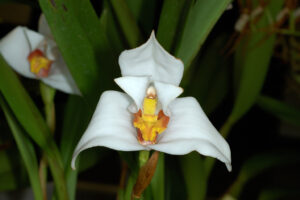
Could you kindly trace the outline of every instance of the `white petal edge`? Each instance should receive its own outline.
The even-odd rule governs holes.
[[[184,66],[181,60],[176,58],[170,54],[165,50],[163,48],[156,39],[153,31],[150,37],[147,42],[140,46],[136,48],[130,50],[126,50],[122,52],[119,58],[119,63],[121,70],[122,76],[150,76],[153,81],[158,81],[173,84],[178,86],[182,78],[183,74]]]
[[[149,77],[142,77],[144,76],[138,77],[131,76],[128,76],[124,77],[120,77],[113,80],[118,84],[120,88],[132,98],[136,105],[136,109],[134,109],[131,105],[131,110],[137,113],[138,109],[142,108],[143,101],[145,97],[147,88],[148,88],[149,84]]]
[[[53,39],[53,35],[52,34],[49,26],[44,14],[41,14],[39,19],[38,26],[38,32],[51,39]]]
[[[168,105],[183,92],[183,89],[180,87],[173,85],[155,81],[154,84],[155,87],[157,92],[158,99],[160,102],[162,106],[163,110],[166,115],[170,116],[170,110],[168,109]]]
[[[29,63],[27,59],[28,56],[32,50],[36,49],[38,45],[44,41],[44,36],[38,33],[28,29],[26,27],[18,26],[6,35],[0,42],[0,51],[6,61],[15,71],[28,78],[37,78],[34,74],[31,73]]]
[[[46,78],[42,78],[41,81],[42,81],[46,84],[56,89],[69,94],[81,95],[81,93],[77,86],[75,81],[72,76],[68,68],[61,55],[61,54],[56,55],[56,60],[52,63],[49,76]]]
[[[89,124],[87,129],[83,135],[74,151],[71,164],[73,169],[75,169],[75,161],[79,153],[86,149],[97,146],[102,146],[117,150],[124,151],[134,151],[145,150],[146,148],[138,143],[136,136],[136,129],[132,126],[133,115],[127,111],[127,107],[133,102],[128,95],[120,92],[114,91],[105,91],[101,96],[95,112]]]
[[[39,19],[38,32],[42,34],[45,38],[44,42],[39,45],[39,47],[45,54],[48,59],[52,60],[56,60],[60,55],[59,56],[59,51],[57,51],[57,45],[55,42],[49,26],[44,15],[45,14],[41,14]]]
[[[228,170],[231,171],[231,154],[229,146],[225,139],[223,138],[211,123],[203,111],[201,107],[195,98],[191,97],[186,97],[184,98],[179,98],[174,100],[169,106],[171,113],[170,121],[166,130],[160,136],[157,144],[148,146],[152,149],[170,154],[181,155],[196,151],[206,156],[210,156],[216,158],[225,163]]]

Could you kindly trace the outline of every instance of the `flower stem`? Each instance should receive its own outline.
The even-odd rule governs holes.
[[[40,83],[40,90],[43,102],[44,102],[44,110],[45,114],[46,122],[52,134],[54,134],[55,130],[55,105],[54,103],[55,89],[52,88],[42,83]],[[47,200],[47,168],[48,166],[47,157],[45,153],[44,152],[40,161],[39,172],[40,180],[43,192],[43,200]]]
[[[147,160],[148,162],[150,152],[146,150],[142,150],[144,151],[140,151],[139,154],[139,166],[140,168],[147,163]]]

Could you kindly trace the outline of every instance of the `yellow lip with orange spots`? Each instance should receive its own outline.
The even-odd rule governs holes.
[[[31,72],[35,74],[38,77],[48,77],[51,66],[51,65],[53,61],[48,59],[41,50],[37,49],[33,51],[32,51],[27,58],[30,64],[30,68]]]
[[[157,103],[158,101],[156,96],[155,89],[149,87],[148,90],[147,95],[144,99],[142,111],[141,109],[136,113],[134,115],[134,119],[133,124],[137,129],[138,135],[137,133],[137,138],[140,144],[145,145],[151,144],[155,144],[158,134],[161,134],[166,129],[169,122],[169,117],[165,115],[163,111],[161,109],[158,114],[154,114],[156,113]]]

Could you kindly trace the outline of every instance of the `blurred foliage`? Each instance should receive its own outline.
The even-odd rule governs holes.
[[[1,37],[18,25],[36,27],[39,14],[44,13],[63,57],[82,94],[82,97],[63,94],[59,92],[46,94],[41,91],[35,91],[37,81],[29,81],[16,75],[0,55],[0,100],[2,108],[0,126],[2,131],[0,139],[0,191],[17,190],[31,185],[36,199],[43,199],[38,176],[38,163],[45,152],[51,173],[48,178],[56,187],[53,199],[76,199],[76,185],[78,181],[88,179],[93,182],[107,183],[90,190],[105,199],[105,194],[112,191],[107,199],[131,199],[131,193],[138,174],[138,152],[120,152],[117,161],[111,150],[95,148],[84,152],[77,161],[78,170],[74,171],[70,168],[71,157],[76,145],[87,126],[100,95],[103,91],[117,88],[112,79],[121,76],[118,64],[118,55],[125,49],[133,48],[143,43],[152,31],[156,31],[157,39],[165,49],[183,61],[185,65],[185,73],[181,85],[185,90],[185,94],[196,97],[205,112],[228,140],[232,148],[233,172],[229,175],[215,163],[214,159],[205,158],[195,153],[177,157],[160,153],[157,168],[151,183],[144,193],[143,199],[204,199],[219,197],[223,199],[270,199],[299,198],[300,194],[294,187],[282,187],[274,186],[259,188],[259,178],[268,179],[268,172],[272,173],[271,169],[294,166],[299,167],[299,136],[300,114],[299,106],[300,90],[299,82],[300,34],[300,3],[296,0],[238,0],[234,1],[226,0],[166,0],[162,1],[130,0],[105,0],[101,1],[63,0],[2,0],[0,4],[0,11],[7,8],[21,10],[19,15],[11,16],[4,12],[0,12]],[[245,153],[236,148],[240,142],[236,138],[240,137],[251,138],[251,134],[247,130],[247,126],[255,126],[261,137],[256,140],[274,140],[274,146],[257,147],[254,143],[252,149]],[[56,111],[56,124],[55,135],[51,134],[51,126],[47,116],[55,105]],[[285,138],[285,133],[295,129],[298,135],[296,139]],[[5,136],[15,140],[15,144],[5,145]],[[266,127],[256,127],[258,120],[266,120]],[[281,127],[283,120],[291,125],[287,128]],[[119,187],[118,191],[111,189],[111,185]],[[248,122],[242,128],[240,120]],[[104,169],[105,161],[109,167]],[[300,178],[296,173],[294,179]],[[96,169],[97,174],[90,171]],[[289,171],[282,171],[284,175]]]

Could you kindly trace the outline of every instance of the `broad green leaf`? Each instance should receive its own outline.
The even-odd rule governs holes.
[[[233,123],[240,119],[251,107],[255,102],[260,92],[264,82],[267,73],[275,42],[275,34],[271,34],[266,32],[254,30],[243,38],[236,51],[236,57],[235,68],[241,70],[241,73],[235,73],[241,76],[235,79],[239,79],[238,85],[238,89],[237,94],[232,112],[228,120],[230,124]],[[260,19],[255,25],[256,29],[268,27],[269,23],[269,15],[271,15],[274,19],[277,14],[281,8],[283,4],[283,0],[276,1],[270,1],[266,7],[263,15]]]
[[[181,165],[183,173],[185,179],[185,183],[187,191],[188,198],[186,199],[193,200],[198,200],[205,199],[206,193],[207,184],[206,181],[206,176],[203,163],[203,158],[198,153],[194,152],[190,153],[190,154],[183,156],[180,157]]]
[[[133,48],[135,47],[142,42],[142,36],[141,34],[138,26],[133,15],[128,7],[128,6],[125,0],[111,0],[110,2],[114,10],[119,22],[122,29],[130,47]]]
[[[35,199],[43,199],[43,195],[41,185],[39,178],[39,174],[38,163],[35,152],[34,148],[31,142],[25,135],[22,129],[17,122],[8,106],[5,102],[2,96],[0,94],[0,103],[2,110],[3,110],[16,142],[20,153],[25,164],[26,169],[28,173]]]
[[[287,151],[276,151],[272,152],[269,152],[254,156],[249,159],[244,163],[236,180],[230,188],[227,194],[233,197],[238,198],[240,194],[244,188],[245,184],[251,179],[260,174],[273,167],[283,166],[296,163],[300,163],[300,161],[299,152]]]
[[[168,51],[171,51],[172,47],[177,31],[178,25],[182,11],[186,2],[183,0],[165,0],[163,4],[163,7],[160,16],[159,24],[158,28],[157,35],[158,40],[163,47]]]
[[[221,16],[221,15],[227,7],[231,0],[212,0],[208,1],[204,0],[197,0],[191,7],[186,20],[184,27],[179,27],[183,30],[182,37],[179,42],[176,53],[175,55],[183,60],[185,66],[186,70],[192,62],[208,35],[211,30],[217,21]]]
[[[12,70],[5,62],[0,54],[0,72],[1,76],[0,83],[0,88],[3,94],[3,95],[13,111],[20,122],[36,143],[43,148],[46,148],[48,142],[47,138],[50,137],[50,133],[45,122],[42,117],[37,108],[32,101],[21,84],[16,75]]]
[[[75,0],[70,1],[64,0],[56,0],[50,1],[40,0],[40,5],[42,10],[46,17],[52,32],[60,50],[79,88],[91,107],[93,109],[98,100],[100,93],[109,88],[111,89],[114,85],[113,80],[115,74],[119,72],[117,65],[117,56],[113,51],[108,41],[102,26],[92,6],[89,1]]]
[[[270,97],[264,96],[262,95],[258,97],[257,104],[264,110],[283,120],[295,125],[299,126],[300,124],[300,110],[295,107],[289,105],[283,102],[277,100]]]
[[[165,169],[165,165],[164,154],[162,153],[160,153],[157,164],[155,173],[150,184],[150,186],[152,190],[153,199],[158,200],[164,200],[165,198],[164,192],[165,190],[165,172],[164,174]]]
[[[13,112],[15,116],[18,121],[29,135],[43,150],[46,154],[55,183],[60,199],[68,199],[68,198],[63,172],[63,167],[58,149],[50,133],[50,131],[37,108],[18,79],[16,75],[4,60],[0,54],[0,72],[1,76],[0,81],[0,89],[8,104]]]

